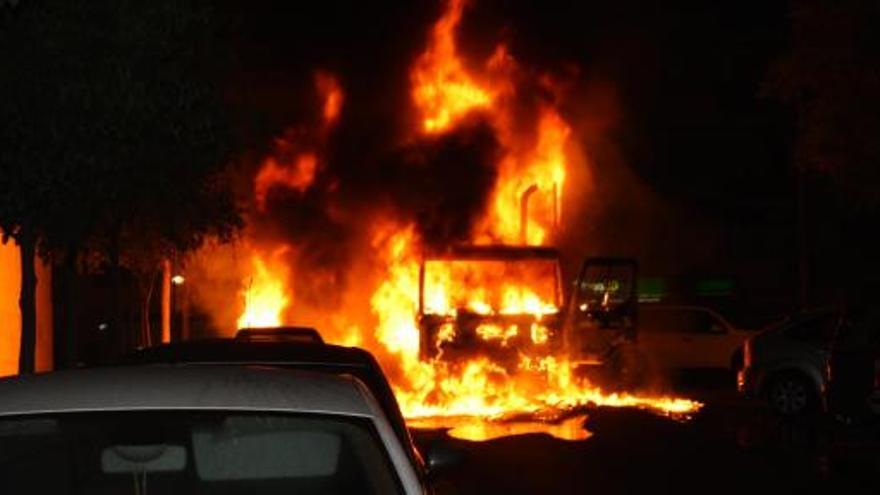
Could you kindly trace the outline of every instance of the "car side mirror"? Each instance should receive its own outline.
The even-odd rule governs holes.
[[[464,450],[453,446],[448,441],[438,440],[429,446],[426,452],[425,459],[428,477],[434,479],[447,473],[457,467],[463,464],[466,456]]]

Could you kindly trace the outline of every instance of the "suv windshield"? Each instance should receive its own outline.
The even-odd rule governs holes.
[[[65,494],[94,493],[134,494],[163,493],[225,493],[370,494],[401,493],[400,486],[386,453],[369,420],[327,415],[279,415],[208,412],[153,411],[149,412],[73,413],[7,418],[0,419],[0,478],[8,492]]]

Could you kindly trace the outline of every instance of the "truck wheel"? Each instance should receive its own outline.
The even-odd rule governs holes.
[[[784,416],[797,416],[814,410],[817,403],[816,393],[811,383],[801,374],[794,372],[785,372],[779,374],[772,379],[767,388],[767,399],[772,409],[777,413]]]

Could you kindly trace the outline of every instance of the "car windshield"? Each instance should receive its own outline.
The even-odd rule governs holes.
[[[55,495],[105,493],[123,494],[218,493],[374,494],[401,493],[399,481],[371,423],[367,419],[322,415],[295,415],[176,411],[77,413],[38,415],[0,419],[0,478],[9,493],[51,493]]]
[[[803,316],[793,321],[783,331],[786,337],[797,340],[821,343],[826,343],[832,340],[839,325],[841,316],[839,312],[835,311],[827,311],[829,312],[814,313]]]

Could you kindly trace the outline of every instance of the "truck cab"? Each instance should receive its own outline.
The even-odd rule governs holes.
[[[428,254],[422,260],[419,277],[419,307],[418,322],[421,334],[421,355],[424,360],[438,358],[451,361],[484,355],[505,366],[515,366],[521,355],[543,356],[560,352],[564,341],[562,330],[564,297],[562,288],[559,251],[547,247],[490,245],[480,246],[468,245]]]
[[[419,281],[419,306],[420,352],[422,359],[440,359],[453,362],[483,356],[509,369],[515,368],[522,358],[565,357],[575,364],[603,364],[614,359],[620,347],[635,340],[638,300],[636,284],[637,268],[635,260],[627,258],[589,258],[583,264],[570,293],[566,296],[561,281],[560,252],[550,247],[489,245],[466,245],[424,255],[420,266]]]

